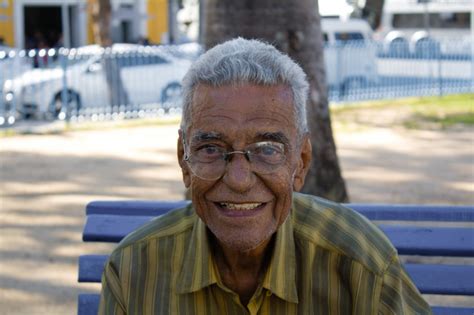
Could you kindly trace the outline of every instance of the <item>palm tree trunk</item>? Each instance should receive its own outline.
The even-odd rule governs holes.
[[[108,53],[103,56],[102,62],[102,66],[104,70],[105,77],[111,109],[115,106],[129,103],[128,96],[125,90],[120,74],[120,68],[116,58],[113,53]],[[103,47],[110,47],[112,43],[110,25],[111,27],[112,10],[110,0],[95,0],[92,4],[92,17],[94,38],[95,42]]]
[[[246,38],[258,38],[273,44],[279,49],[289,55],[300,64],[308,76],[310,87],[308,106],[308,122],[310,127],[313,150],[313,163],[302,191],[340,202],[348,202],[348,196],[343,178],[342,178],[333,137],[328,104],[323,51],[323,44],[317,0],[244,0],[240,1],[230,0],[206,0],[204,42],[207,49],[223,41],[239,36]]]
[[[353,15],[355,17],[362,18],[368,21],[372,28],[372,29],[376,30],[380,26],[383,13],[384,0],[366,0],[364,6],[360,7],[356,5],[356,9]]]

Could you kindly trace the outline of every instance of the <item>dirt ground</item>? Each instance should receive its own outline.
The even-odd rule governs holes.
[[[182,199],[184,189],[175,155],[175,148],[178,125],[174,125],[111,129],[100,131],[79,131],[48,135],[24,135],[0,138],[0,213],[0,314],[72,314],[76,312],[76,301],[78,292],[96,292],[98,285],[77,284],[77,257],[82,254],[108,252],[113,247],[109,244],[86,244],[81,241],[81,233],[84,221],[84,207],[90,200],[121,199]],[[344,128],[336,128],[338,151],[352,202],[438,204],[474,204],[474,134],[472,129],[445,131],[419,131],[373,127],[367,128]]]

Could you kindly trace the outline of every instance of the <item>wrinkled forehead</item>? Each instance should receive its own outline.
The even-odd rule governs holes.
[[[235,116],[242,116],[247,119],[270,118],[274,118],[282,115],[287,118],[294,118],[295,112],[293,93],[290,87],[283,84],[267,86],[248,83],[236,83],[217,87],[209,85],[201,84],[196,87],[191,104],[189,118],[191,123],[195,122],[210,115]]]
[[[202,85],[196,90],[189,116],[190,120],[185,131],[188,139],[198,132],[208,134],[218,133],[220,137],[233,140],[250,141],[262,138],[262,134],[282,134],[288,139],[293,139],[297,129],[291,89],[285,85],[271,86],[264,86],[247,84],[245,85],[214,87]]]

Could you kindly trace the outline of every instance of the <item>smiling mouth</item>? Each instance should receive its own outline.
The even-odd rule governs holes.
[[[247,211],[254,210],[262,206],[264,204],[262,203],[229,203],[221,202],[223,203],[218,203],[220,207],[226,209],[234,211]]]
[[[265,207],[268,203],[258,203],[254,202],[250,203],[241,203],[219,202],[214,203],[223,215],[227,216],[232,217],[246,217],[253,216],[261,212]]]

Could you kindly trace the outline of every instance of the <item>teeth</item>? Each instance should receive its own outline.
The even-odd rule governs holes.
[[[261,203],[246,203],[242,204],[226,203],[220,203],[221,206],[227,208],[231,210],[251,210],[256,208],[263,204]]]

